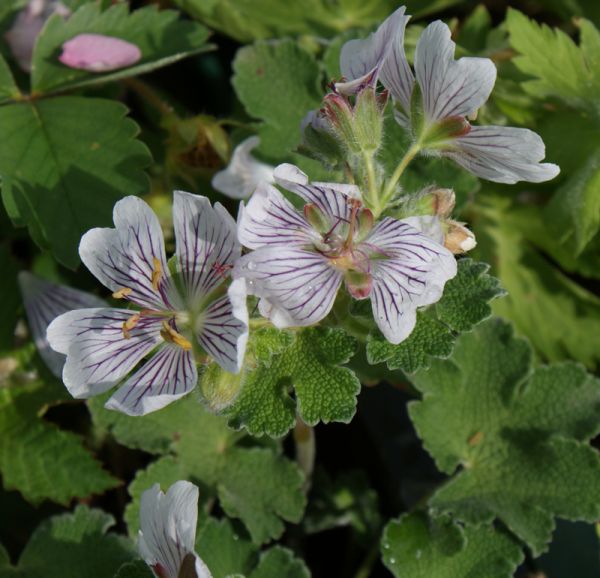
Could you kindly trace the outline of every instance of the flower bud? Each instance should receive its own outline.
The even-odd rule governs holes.
[[[450,220],[446,222],[446,230],[444,242],[445,247],[450,250],[453,254],[460,254],[465,253],[473,249],[476,245],[475,235],[469,229],[464,226],[466,224],[451,220]]]
[[[206,406],[210,411],[217,413],[230,406],[235,400],[241,388],[241,384],[242,374],[233,374],[226,371],[213,362],[206,367],[199,381],[200,390]]]

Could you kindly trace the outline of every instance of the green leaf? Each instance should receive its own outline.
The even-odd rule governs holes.
[[[540,98],[556,97],[575,107],[587,109],[600,116],[600,77],[597,72],[600,60],[600,33],[591,22],[584,19],[579,20],[580,32],[580,43],[579,47],[565,32],[535,22],[516,10],[510,9],[507,15],[506,24],[510,37],[510,45],[520,53],[513,60],[519,70],[536,78],[523,83],[524,90]]]
[[[127,539],[107,531],[114,523],[113,517],[99,510],[92,510],[84,506],[78,506],[73,513],[55,516],[44,521],[35,531],[20,557],[16,575],[28,578],[79,578],[92,575],[96,578],[112,578],[121,565],[134,557],[133,544]],[[0,570],[0,577],[7,578],[13,574]]]
[[[502,578],[511,578],[517,567],[523,559],[523,554],[517,544],[507,535],[490,527],[481,528],[463,527],[447,517],[429,518],[423,513],[404,514],[397,520],[390,522],[386,528],[382,540],[382,554],[384,563],[396,578],[465,578],[469,577]]]
[[[275,546],[264,553],[261,557],[257,568],[250,574],[249,578],[310,578],[310,573],[304,562],[294,557],[292,552],[279,546]]]
[[[478,245],[478,255],[494,264],[494,271],[507,291],[507,296],[493,303],[493,313],[511,319],[520,333],[527,336],[541,356],[548,361],[574,359],[593,369],[600,359],[600,300],[596,295],[568,277],[549,260],[545,253],[551,250],[550,239],[544,238],[550,232],[547,221],[539,208],[533,207],[526,211],[508,198],[495,197],[490,194],[478,205],[478,218],[474,221]],[[595,251],[588,256],[588,266],[598,259]],[[537,251],[535,244],[544,251]]]
[[[298,467],[275,449],[262,447],[249,447],[250,438],[228,428],[225,418],[207,413],[193,396],[188,396],[158,412],[141,417],[131,417],[106,410],[100,406],[101,400],[93,400],[90,405],[94,421],[109,429],[118,441],[124,445],[154,452],[172,452],[151,464],[147,470],[140,470],[128,490],[135,500],[127,508],[126,516],[131,534],[135,534],[138,524],[139,498],[144,491],[157,482],[165,489],[179,479],[190,479],[211,495],[219,498],[221,506],[228,516],[240,518],[250,533],[254,542],[261,543],[280,536],[284,529],[284,521],[298,522],[303,514],[305,498],[302,492],[303,477]],[[149,431],[156,432],[145,441],[143,435]]]
[[[233,63],[234,74],[232,82],[238,96],[249,115],[262,121],[258,131],[261,140],[260,151],[267,155],[277,159],[293,151],[298,145],[301,139],[300,124],[306,114],[319,106],[322,96],[320,68],[314,57],[295,42],[289,39],[269,42],[259,42],[251,46],[244,47],[239,50]]]
[[[389,369],[394,370],[399,368],[406,372],[411,373],[428,366],[433,358],[447,358],[452,352],[456,333],[470,330],[477,324],[491,315],[490,301],[505,294],[497,279],[488,274],[489,266],[484,263],[476,262],[468,258],[458,260],[458,274],[446,284],[442,298],[436,305],[418,313],[415,329],[406,340],[397,345],[391,344],[378,332],[372,333],[367,340],[367,358],[370,364],[386,362]]]
[[[114,203],[125,195],[142,193],[147,189],[148,181],[142,169],[150,164],[150,155],[145,145],[135,139],[139,127],[131,120],[125,117],[126,108],[119,103],[106,100],[77,97],[61,97],[0,107],[0,170],[3,201],[15,224],[28,226],[37,244],[49,247],[60,262],[72,268],[79,263],[77,249],[82,234],[90,228],[110,224]]]
[[[563,185],[556,191],[545,211],[550,223],[554,230],[560,237],[561,241],[566,242],[572,235],[577,255],[581,253],[600,230],[600,145],[595,153],[587,158],[583,166],[574,173],[570,175]]]
[[[205,27],[189,21],[179,20],[177,11],[159,11],[156,5],[133,11],[130,15],[127,3],[119,3],[103,11],[97,2],[85,4],[65,22],[58,14],[49,20],[37,39],[32,62],[32,91],[37,94],[82,87],[146,73],[178,61],[187,56],[208,50],[210,46],[206,44],[209,33]],[[67,67],[58,60],[62,44],[81,33],[96,33],[120,38],[137,45],[142,54],[141,61],[125,69],[99,74]]]
[[[443,472],[456,475],[430,499],[429,505],[436,510],[451,513],[464,522],[475,524],[487,523],[498,517],[539,556],[551,538],[555,517],[576,520],[595,521],[600,515],[600,456],[587,442],[600,431],[600,382],[575,363],[539,367],[531,373],[531,349],[525,341],[515,338],[509,325],[496,318],[459,337],[451,360],[433,362],[430,369],[416,374],[412,381],[423,394],[423,400],[409,403],[409,413],[426,448]]]
[[[0,247],[0,270],[2,274],[0,278],[0,295],[2,295],[0,302],[0,318],[2,321],[0,324],[0,351],[10,349],[14,344],[14,332],[19,313],[19,308],[21,301],[17,280],[18,266],[7,245],[3,244]]]
[[[360,390],[360,382],[351,370],[339,365],[347,363],[356,351],[356,340],[340,329],[318,328],[308,328],[287,334],[278,345],[280,353],[275,353],[266,361],[257,354],[255,364],[248,364],[241,392],[233,405],[227,412],[232,426],[245,428],[253,435],[266,434],[273,437],[283,436],[294,425],[297,412],[306,424],[314,425],[321,421],[325,423],[336,421],[348,423],[355,413],[356,397]],[[274,340],[273,334],[256,331],[253,338],[259,344],[253,347],[265,348],[260,343],[265,339]],[[296,404],[288,393],[294,388]],[[291,339],[290,344],[283,349],[282,344]]]
[[[67,505],[73,497],[85,498],[93,494],[103,492],[118,485],[118,481],[109,475],[82,445],[82,439],[75,434],[61,430],[56,426],[44,420],[43,416],[49,405],[62,397],[63,393],[50,385],[37,382],[29,384],[10,385],[0,388],[0,468],[5,489],[18,489],[25,499],[35,504],[47,499]]]
[[[15,82],[14,78],[10,69],[4,58],[0,54],[0,103],[13,99],[18,99],[20,96],[20,92]]]
[[[113,578],[152,578],[155,576],[143,560],[136,560],[132,562],[128,562],[121,566]]]

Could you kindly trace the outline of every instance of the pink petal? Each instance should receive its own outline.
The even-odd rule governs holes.
[[[97,34],[80,34],[63,44],[63,51],[59,59],[64,64],[72,68],[86,70],[94,72],[105,72],[127,67],[139,61],[142,55],[140,49],[134,44],[118,38]]]

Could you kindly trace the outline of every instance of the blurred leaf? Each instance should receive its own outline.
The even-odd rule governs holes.
[[[253,435],[283,436],[294,425],[297,412],[305,423],[312,425],[334,421],[349,422],[355,414],[356,397],[360,390],[360,382],[351,370],[339,365],[347,363],[356,351],[356,340],[340,329],[318,328],[304,328],[294,333],[274,330],[255,331],[253,335],[256,344],[251,347],[267,350],[266,342],[272,349],[272,355],[256,354],[254,364],[247,363],[241,392],[233,405],[227,412],[232,426],[245,428]],[[293,387],[296,403],[289,395]]]
[[[526,91],[541,98],[556,97],[575,107],[589,109],[600,121],[600,76],[598,72],[600,65],[600,33],[591,22],[584,19],[579,20],[580,34],[580,43],[579,47],[566,33],[558,29],[553,29],[529,19],[519,11],[510,8],[507,15],[506,24],[510,37],[511,46],[520,53],[512,60],[520,70],[536,79],[526,81],[523,85]]]
[[[99,510],[93,510],[80,505],[71,513],[53,517],[44,521],[36,530],[21,555],[15,573],[0,568],[0,578],[8,578],[12,576],[26,578],[80,578],[93,575],[94,578],[112,578],[121,565],[134,557],[133,545],[128,539],[106,531],[115,523],[113,517]]]
[[[306,114],[319,106],[322,96],[320,68],[313,56],[292,40],[286,39],[269,42],[258,42],[254,45],[241,48],[238,52],[233,63],[234,76],[232,82],[238,96],[250,116],[262,120],[258,132],[261,139],[260,151],[266,155],[278,159],[294,150],[301,140],[300,123]]]
[[[371,334],[367,342],[367,358],[370,363],[374,364],[386,361],[388,368],[392,370],[399,369],[411,373],[428,366],[433,358],[447,358],[452,352],[456,333],[470,330],[477,324],[491,315],[490,301],[505,294],[497,279],[488,274],[489,266],[484,263],[478,263],[466,257],[458,261],[458,274],[446,284],[442,298],[437,304],[417,313],[417,322],[415,328],[408,338],[399,344],[395,345],[386,340],[378,331]]]
[[[0,103],[9,100],[17,98],[20,96],[20,92],[16,84],[10,69],[4,58],[0,54]]]
[[[25,385],[11,385],[0,388],[0,468],[5,489],[16,489],[29,501],[35,504],[47,499],[66,505],[75,497],[85,498],[95,493],[101,493],[118,485],[118,481],[108,474],[83,446],[81,438],[75,434],[61,430],[53,424],[44,420],[43,416],[49,404],[60,399],[62,392],[48,384],[38,382]]]
[[[131,119],[125,118],[126,110],[122,104],[106,100],[77,97],[60,97],[0,107],[0,174],[2,178],[2,195],[7,211],[16,225],[27,225],[36,242],[51,249],[57,260],[74,269],[79,261],[77,250],[82,233],[93,227],[110,225],[114,202],[126,195],[143,194],[149,183],[142,169],[151,163],[147,148],[135,138],[139,129]]]
[[[193,396],[188,396],[162,410],[142,417],[132,417],[106,410],[101,405],[102,399],[92,400],[89,405],[95,423],[109,429],[121,444],[153,452],[170,453],[154,462],[145,470],[139,470],[128,490],[135,500],[128,506],[126,516],[131,536],[135,534],[138,524],[139,498],[144,491],[157,482],[165,489],[179,479],[190,479],[219,499],[221,506],[228,516],[240,518],[248,529],[254,542],[261,543],[280,536],[284,529],[283,520],[297,522],[301,518],[305,504],[305,498],[301,490],[303,477],[297,466],[274,449],[262,447],[248,447],[248,437],[229,429],[224,418],[207,413]],[[145,440],[145,434],[151,431],[156,432]]]
[[[397,520],[390,522],[386,528],[382,540],[382,554],[384,563],[396,578],[464,578],[468,577],[503,578],[511,578],[517,567],[523,558],[523,554],[517,544],[503,532],[495,530],[491,527],[479,528],[463,527],[446,517],[429,518],[423,513],[404,514]]]
[[[154,574],[142,560],[134,560],[136,561],[126,563],[120,567],[114,578],[154,578]]]
[[[258,566],[249,576],[249,578],[310,578],[310,574],[304,562],[294,557],[291,551],[279,546],[275,546],[262,554]]]
[[[423,400],[409,403],[409,412],[418,434],[440,470],[454,477],[430,499],[429,505],[437,511],[454,514],[458,519],[471,524],[489,523],[497,517],[538,555],[546,549],[554,527],[554,517],[576,520],[595,521],[600,515],[600,456],[588,443],[600,430],[600,382],[575,363],[539,367],[531,373],[531,350],[526,342],[513,336],[512,327],[497,319],[493,319],[460,336],[451,360],[433,361],[430,369],[416,374],[412,381],[423,395]]]
[[[0,351],[10,349],[14,344],[14,331],[18,318],[21,301],[19,289],[17,282],[18,266],[11,253],[10,249],[5,243],[0,246],[0,270],[2,274],[0,278],[0,293],[1,297],[0,302]]]
[[[492,19],[490,13],[484,4],[479,4],[469,15],[462,24],[459,31],[457,39],[458,44],[473,54],[477,54],[484,51],[487,45],[487,38],[492,26]]]
[[[168,10],[160,11],[155,4],[129,13],[128,3],[118,3],[103,11],[97,2],[84,5],[65,22],[63,18],[57,15],[49,19],[36,42],[32,63],[32,91],[37,94],[82,87],[141,74],[175,62],[187,56],[208,50],[210,46],[206,43],[209,33],[205,27],[189,21],[180,20],[177,12]],[[58,61],[63,43],[82,33],[102,34],[119,38],[137,45],[142,54],[141,60],[133,66],[100,74],[68,67]]]
[[[590,368],[595,367],[600,359],[600,298],[569,278],[531,244],[528,239],[550,233],[548,225],[540,216],[540,210],[533,207],[527,213],[516,209],[510,200],[488,195],[478,206],[479,218],[473,221],[478,242],[477,254],[494,264],[494,271],[507,291],[507,298],[493,302],[494,313],[511,319],[519,332],[527,336],[539,353],[548,361],[557,361],[569,358],[580,361]]]

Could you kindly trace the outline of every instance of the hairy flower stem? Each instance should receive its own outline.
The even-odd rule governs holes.
[[[375,218],[378,218],[392,198],[395,192],[396,187],[405,170],[421,149],[420,142],[417,142],[409,148],[397,166],[389,180],[380,199],[378,201],[378,205],[374,213]]]
[[[316,449],[314,429],[303,422],[299,415],[297,419],[293,434],[296,447],[296,461],[306,477],[303,485],[303,489],[306,494],[309,491],[312,480],[312,475],[314,468],[316,453]]]
[[[373,208],[377,202],[377,184],[375,170],[373,162],[373,155],[363,150],[363,160],[366,173],[367,189],[367,205]]]
[[[175,115],[173,108],[166,102],[162,98],[155,89],[154,89],[147,83],[137,78],[128,78],[123,81],[125,85],[129,89],[136,93],[141,99],[145,101],[158,111],[163,117],[170,117]]]

